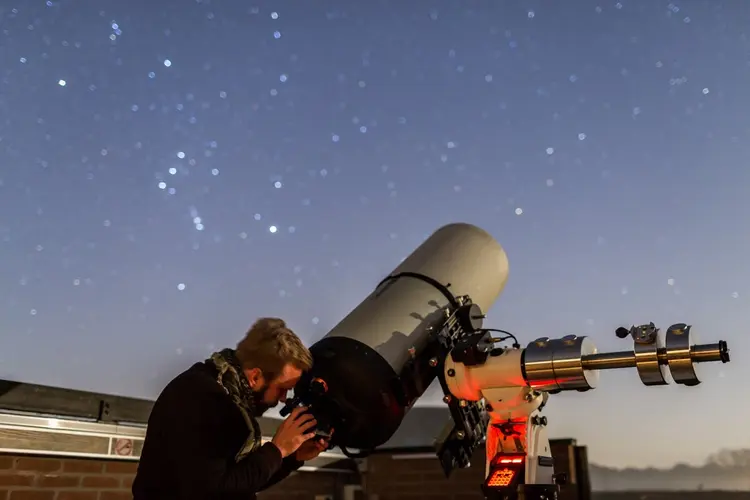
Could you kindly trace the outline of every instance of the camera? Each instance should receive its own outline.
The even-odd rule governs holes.
[[[316,437],[328,440],[332,438],[334,425],[327,416],[331,413],[323,410],[325,406],[324,399],[328,389],[326,382],[320,378],[314,378],[300,387],[295,388],[295,396],[287,401],[279,413],[283,417],[287,417],[294,408],[305,405],[307,409],[305,413],[309,413],[317,420],[317,424],[314,430]]]

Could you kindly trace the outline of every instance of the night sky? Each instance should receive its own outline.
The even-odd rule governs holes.
[[[597,391],[554,396],[547,411],[553,436],[573,436],[589,446],[591,461],[615,465],[668,465],[677,461],[700,462],[718,449],[750,447],[745,392],[749,285],[750,157],[750,9],[741,1],[422,2],[138,0],[2,0],[0,14],[0,378],[153,399],[171,377],[217,348],[234,345],[257,316],[281,315],[309,344],[327,332],[432,231],[451,221],[471,222],[491,232],[507,250],[511,271],[505,293],[490,312],[488,326],[512,330],[524,344],[540,336],[591,335],[602,350],[629,349],[629,341],[615,338],[614,328],[653,321],[664,329],[676,322],[692,323],[703,341],[729,340],[734,363],[704,367],[704,383],[698,388],[642,386],[634,370],[604,373]]]

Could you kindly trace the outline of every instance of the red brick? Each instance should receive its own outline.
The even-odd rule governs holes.
[[[49,475],[44,475],[39,478],[37,484],[39,487],[46,488],[66,488],[77,487],[80,483],[80,476],[76,475],[62,475],[53,474]]]
[[[55,500],[97,500],[98,492],[92,491],[60,491],[57,496]]]
[[[133,500],[132,494],[130,492],[114,491],[102,491],[99,495],[99,500]]]
[[[55,491],[45,490],[16,490],[10,492],[9,500],[53,500],[55,495]]]
[[[52,472],[58,471],[62,468],[62,463],[60,460],[54,459],[30,457],[20,457],[15,464],[16,469],[21,471]]]
[[[109,473],[124,474],[135,474],[137,470],[137,462],[114,461],[110,461],[105,463],[105,471]]]
[[[103,462],[91,460],[66,460],[63,464],[63,472],[80,473],[101,473],[104,468]]]
[[[121,479],[121,487],[130,490],[132,487],[134,479],[134,476],[126,476]]]
[[[119,478],[114,477],[110,476],[87,476],[82,478],[81,482],[81,486],[88,488],[115,488],[119,487],[120,483]]]
[[[19,474],[14,473],[10,474],[0,474],[0,487],[32,486],[35,478],[35,476],[31,474]]]
[[[0,470],[8,469],[12,469],[14,465],[14,458],[10,456],[0,456]],[[0,499],[2,499],[2,496],[0,496]]]

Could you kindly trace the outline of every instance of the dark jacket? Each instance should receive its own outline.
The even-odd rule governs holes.
[[[290,457],[283,459],[277,447],[269,442],[236,463],[235,456],[248,437],[249,430],[240,412],[216,381],[217,371],[210,365],[199,363],[182,373],[167,385],[154,404],[148,423],[145,441],[132,490],[134,500],[252,500],[256,494],[283,479],[303,464]]]

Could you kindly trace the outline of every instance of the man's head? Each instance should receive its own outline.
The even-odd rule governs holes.
[[[298,382],[303,372],[308,371],[312,366],[312,356],[297,335],[287,327],[284,321],[278,318],[260,318],[251,326],[244,339],[237,344],[236,354],[248,379],[249,384],[256,397],[255,404],[259,415],[286,399],[287,394]]]

